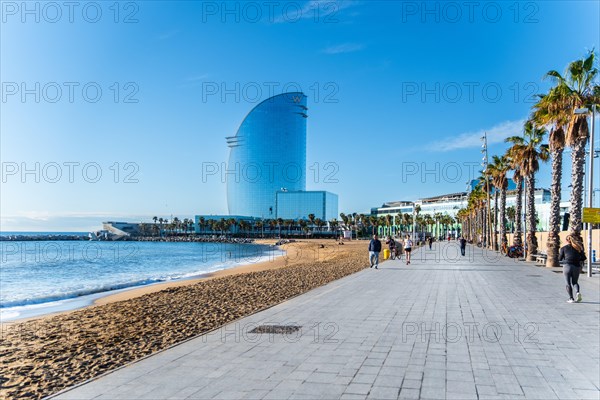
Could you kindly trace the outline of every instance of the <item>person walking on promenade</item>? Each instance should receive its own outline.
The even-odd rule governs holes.
[[[392,236],[388,236],[386,243],[388,245],[390,253],[390,258],[391,256],[393,260],[395,258],[397,254],[396,249],[396,243],[393,237]]]
[[[563,274],[567,283],[566,288],[569,295],[568,303],[581,302],[582,298],[580,291],[580,287],[578,283],[578,279],[582,268],[581,263],[586,260],[586,258],[581,240],[572,235],[568,235],[566,238],[567,244],[560,249],[559,260],[565,260],[566,263],[563,269]],[[576,291],[576,298],[573,297],[573,287]]]
[[[460,241],[460,245],[461,255],[464,256],[465,256],[466,244],[467,242],[465,238],[463,237],[461,237],[459,243]]]
[[[409,265],[410,263],[412,246],[413,244],[412,240],[411,240],[409,235],[406,235],[406,239],[404,242],[404,248],[406,256],[406,265]]]
[[[373,268],[374,265],[376,270],[378,267],[379,254],[381,251],[382,246],[377,234],[374,234],[372,240],[370,241],[368,251],[369,249],[369,254],[370,268]]]
[[[431,235],[430,238],[429,236],[427,240],[428,242],[429,248],[430,250],[432,249],[432,245],[433,239]]]

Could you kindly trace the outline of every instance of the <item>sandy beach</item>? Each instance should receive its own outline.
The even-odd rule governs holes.
[[[286,254],[276,259],[222,271],[200,278],[142,287],[99,299],[93,306],[82,309],[25,321],[2,324],[0,332],[0,398],[41,398],[125,364],[260,310],[367,267],[367,241],[346,242],[343,246],[332,240],[304,240],[280,246]],[[275,240],[264,240],[263,244],[273,244]]]

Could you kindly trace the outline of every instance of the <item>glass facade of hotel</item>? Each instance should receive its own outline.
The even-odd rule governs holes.
[[[318,218],[327,221],[338,217],[338,195],[324,191],[304,191],[288,192],[278,191],[276,195],[277,213],[277,218],[288,219],[303,219],[308,220],[308,215],[313,214]]]
[[[260,103],[250,111],[241,124],[235,136],[226,137],[230,152],[226,175],[228,209],[229,214],[249,216],[260,218],[276,218],[276,192],[284,189],[290,191],[304,191],[306,186],[306,138],[307,98],[303,93],[293,92],[274,96]]]

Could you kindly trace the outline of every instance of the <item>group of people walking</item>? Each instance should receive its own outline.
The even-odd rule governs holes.
[[[565,261],[563,272],[566,282],[566,289],[569,296],[568,303],[582,302],[582,297],[578,282],[579,276],[582,270],[582,265],[586,258],[582,241],[577,237],[569,234],[566,238],[567,244],[560,249],[559,256],[559,260]],[[397,254],[401,258],[401,253],[398,248],[403,249],[406,256],[406,265],[410,265],[410,260],[413,242],[408,234],[405,238],[397,243],[393,237],[389,236],[386,241],[388,245],[391,254]],[[374,234],[369,244],[369,254],[370,268],[378,269],[379,255],[382,249],[382,244],[377,234]],[[465,253],[467,241],[464,237],[460,237],[459,242],[462,257]],[[427,243],[431,249],[433,240],[429,236]]]
[[[398,249],[403,249],[406,256],[406,265],[410,265],[410,259],[413,243],[409,235],[406,235],[406,238],[398,243],[394,238],[390,237],[385,241],[388,246],[391,254],[396,254],[401,258],[401,253]],[[378,269],[379,258],[379,254],[382,248],[382,242],[378,239],[378,235],[374,234],[369,244],[369,254],[370,268]]]

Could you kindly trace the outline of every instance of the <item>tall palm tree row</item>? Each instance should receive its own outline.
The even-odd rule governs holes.
[[[507,156],[501,156],[493,155],[493,161],[489,167],[494,186],[496,189],[496,195],[499,190],[499,219],[500,249],[505,253],[508,243],[506,232],[506,194],[508,186],[508,181],[507,174],[510,169],[509,161]]]
[[[548,94],[541,96],[539,101],[534,107],[533,117],[537,123],[550,126],[549,141],[549,150],[551,158],[552,168],[550,193],[551,191],[551,198],[547,245],[547,254],[546,267],[560,267],[559,259],[560,239],[559,234],[561,230],[560,222],[560,211],[561,189],[563,154],[565,143],[565,137],[564,128],[568,125],[569,117],[569,110],[565,101],[565,89],[564,85],[559,85],[551,89]]]
[[[457,211],[457,218],[461,223],[462,226],[461,233],[466,239],[475,243],[481,242],[485,239],[484,234],[484,221],[483,217],[485,213],[486,199],[486,195],[478,184],[469,194],[467,200],[467,207]],[[438,222],[444,223],[444,215],[438,215]]]
[[[537,239],[535,235],[536,231],[535,196],[535,174],[539,169],[539,165],[540,161],[547,161],[549,156],[548,145],[542,143],[547,132],[544,128],[536,126],[532,120],[528,120],[524,126],[523,136],[513,136],[506,139],[507,143],[512,143],[512,147],[509,150],[509,155],[513,161],[513,163],[519,167],[525,177],[526,185],[527,207],[526,214],[528,231],[526,236],[527,246],[527,261],[535,261],[538,247]]]
[[[554,70],[549,71],[545,77],[553,80],[555,84],[547,94],[541,95],[533,108],[531,118],[525,124],[522,136],[514,136],[505,140],[512,145],[501,160],[495,158],[490,170],[494,185],[500,192],[500,207],[495,202],[494,213],[500,212],[500,240],[504,249],[507,245],[506,234],[506,218],[511,221],[512,230],[514,234],[513,245],[522,246],[522,205],[523,183],[525,183],[527,202],[526,214],[528,259],[533,260],[537,251],[535,201],[535,174],[539,169],[539,163],[552,159],[551,208],[548,241],[548,266],[558,266],[558,259],[560,223],[560,211],[562,158],[565,145],[572,149],[571,178],[571,201],[569,230],[571,234],[581,237],[584,169],[586,155],[585,150],[589,134],[587,114],[576,111],[584,108],[591,109],[593,105],[600,106],[600,86],[597,81],[598,71],[594,52],[590,51],[583,59],[574,61],[569,64],[564,75]],[[480,199],[482,193],[471,193],[467,209],[460,212],[460,219],[465,225],[464,233],[470,235],[472,239],[476,235],[485,235],[486,227],[486,213]],[[513,180],[516,185],[516,197],[515,206],[506,208],[505,203],[507,165],[514,171]],[[549,129],[548,144],[542,144],[547,128]],[[487,184],[479,184],[480,188],[486,190]]]
[[[562,117],[564,112],[566,119],[566,133],[565,142],[571,149],[571,190],[570,197],[571,201],[569,230],[572,235],[581,238],[582,220],[584,166],[585,162],[585,149],[589,135],[587,115],[575,113],[577,109],[585,107],[590,108],[594,105],[600,105],[600,86],[596,81],[598,70],[595,65],[595,53],[591,51],[584,59],[574,61],[569,64],[564,75],[552,69],[545,75],[554,81],[556,87],[549,93],[550,97],[546,99],[551,113],[556,118],[552,122],[559,124],[563,123]]]
[[[488,221],[489,217],[489,213],[487,211],[487,196],[491,193],[492,187],[491,176],[487,174],[482,174],[478,179],[477,186],[483,193],[485,198],[482,200],[485,201],[483,212],[483,224],[482,228],[483,240],[488,246],[492,243],[492,239],[490,236],[490,231],[491,221]]]

